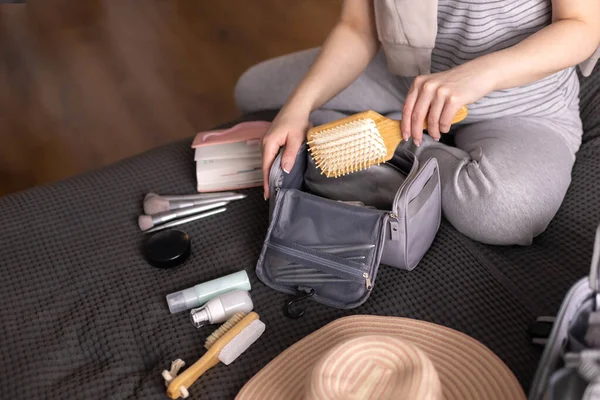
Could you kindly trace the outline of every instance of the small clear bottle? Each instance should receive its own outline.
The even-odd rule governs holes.
[[[248,291],[239,290],[226,293],[210,300],[202,307],[191,310],[190,317],[193,325],[198,328],[208,324],[213,324],[225,322],[236,313],[240,312],[249,313],[253,308],[253,303]]]

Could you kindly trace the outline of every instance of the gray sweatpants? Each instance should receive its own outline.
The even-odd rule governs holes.
[[[443,212],[446,219],[459,231],[474,240],[494,245],[529,245],[534,237],[543,232],[560,207],[571,180],[571,170],[578,147],[568,143],[578,143],[578,139],[566,135],[581,135],[581,127],[578,115],[573,115],[572,106],[567,119],[563,113],[556,119],[518,116],[474,121],[466,120],[455,127],[454,145],[450,146],[433,140],[425,134],[421,146],[417,149],[412,142],[405,142],[420,159],[436,158],[440,166]],[[309,118],[316,125],[366,110],[373,110],[394,119],[400,119],[404,99],[411,80],[393,75],[388,71],[383,54],[378,54],[358,79],[320,109],[313,112]],[[265,61],[251,68],[242,75],[235,88],[236,103],[241,112],[252,112],[269,109],[279,109],[305,74],[316,57],[318,49],[312,49]]]

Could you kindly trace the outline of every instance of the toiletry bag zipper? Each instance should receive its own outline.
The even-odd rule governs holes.
[[[411,186],[413,182],[418,174],[420,170],[419,166],[419,162],[417,158],[415,158],[413,167],[406,177],[405,181],[396,193],[394,197],[393,203],[392,210],[389,214],[389,220],[388,222],[391,234],[390,240],[399,240],[399,235],[398,233],[400,221],[399,210],[400,201],[403,197],[405,193]]]
[[[273,188],[277,192],[280,188],[282,184],[283,178],[283,173],[281,164],[282,158],[282,152],[280,152],[274,160],[273,165],[269,172],[269,187]]]
[[[400,221],[398,213],[398,207],[400,199],[406,189],[410,184],[416,174],[417,174],[418,168],[412,168],[406,178],[404,182],[396,193],[392,205],[392,211],[388,213],[387,223],[389,227],[390,236],[390,240],[394,241],[398,241],[400,237],[399,233]],[[415,159],[414,163],[418,163],[418,159]],[[404,254],[406,254],[406,250],[405,248]],[[396,169],[400,170],[399,168]]]

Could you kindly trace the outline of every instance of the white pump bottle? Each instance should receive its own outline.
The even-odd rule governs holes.
[[[248,291],[236,290],[221,295],[208,301],[204,306],[191,310],[190,317],[193,325],[198,328],[208,324],[213,324],[225,322],[237,312],[249,313],[253,308],[253,303]]]

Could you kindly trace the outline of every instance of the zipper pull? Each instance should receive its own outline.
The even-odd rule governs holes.
[[[371,290],[372,288],[372,283],[370,277],[368,273],[364,272],[363,275],[366,281],[366,286],[367,290]]]
[[[391,213],[390,216],[389,222],[390,228],[390,239],[394,241],[399,240],[399,223],[397,219],[397,215],[395,213]]]

